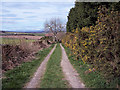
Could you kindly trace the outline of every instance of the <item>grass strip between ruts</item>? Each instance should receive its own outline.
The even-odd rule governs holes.
[[[49,60],[47,64],[46,70],[43,78],[42,79],[40,86],[42,88],[67,88],[68,86],[67,87],[67,82],[64,78],[63,74],[62,69],[60,66],[61,59],[62,57],[62,53],[61,48],[59,44],[57,44],[55,51],[54,51]]]

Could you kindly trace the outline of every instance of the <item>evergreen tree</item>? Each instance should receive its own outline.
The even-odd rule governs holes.
[[[92,25],[95,25],[97,18],[97,14],[99,6],[104,5],[110,10],[114,8],[114,10],[118,10],[119,12],[120,2],[75,2],[75,7],[70,9],[70,11],[68,17],[67,28],[67,32],[72,32],[72,30],[78,28],[76,27],[81,28],[86,26],[88,27]]]

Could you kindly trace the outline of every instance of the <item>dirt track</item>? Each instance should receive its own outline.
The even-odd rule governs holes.
[[[67,79],[69,83],[72,88],[85,88],[84,84],[80,81],[79,75],[75,69],[73,67],[69,61],[69,60],[65,51],[62,45],[60,44],[62,51],[62,58],[61,65],[66,81]]]
[[[61,64],[62,70],[66,80],[68,81],[70,87],[73,88],[85,88],[85,86],[80,80],[79,75],[75,69],[73,67],[69,61],[69,60],[65,51],[62,45],[60,44],[62,51],[62,57]],[[56,44],[54,47],[48,55],[41,64],[35,73],[33,77],[30,81],[31,82],[28,82],[24,88],[40,88],[40,84],[41,80],[40,80],[43,75],[44,75],[46,68],[47,63],[51,55],[55,49],[56,48]]]
[[[55,49],[56,48],[56,44],[54,47],[47,56],[41,64],[35,73],[33,77],[30,81],[31,82],[28,82],[26,86],[23,88],[39,88],[40,84],[39,85],[41,77],[43,76],[46,68],[46,65],[51,55]]]

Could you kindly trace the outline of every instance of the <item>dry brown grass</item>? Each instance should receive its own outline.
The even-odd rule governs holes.
[[[25,42],[27,41],[21,39],[19,45],[15,43],[11,45],[8,44],[2,45],[2,70],[5,71],[12,69],[17,66],[21,64],[23,62],[29,61],[33,59],[30,58],[33,58],[35,53],[40,50],[47,47],[48,46],[43,43],[42,42],[42,41],[29,42]]]
[[[32,39],[37,40],[42,38],[44,36],[34,36],[22,35],[11,35],[9,36],[0,36],[0,38],[8,38],[21,39]]]

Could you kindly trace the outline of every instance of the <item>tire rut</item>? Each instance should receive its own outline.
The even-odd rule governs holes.
[[[54,51],[56,47],[56,44],[54,47],[47,56],[44,60],[40,65],[36,72],[35,71],[33,78],[29,81],[31,82],[28,82],[24,88],[40,88],[40,83],[41,79],[45,72],[47,63],[50,57]]]
[[[71,63],[70,63],[66,53],[65,50],[61,44],[60,44],[62,51],[62,57],[61,64],[62,70],[64,74],[65,78],[68,82],[72,88],[85,88],[85,86],[80,80],[79,75],[75,69],[73,67]]]

